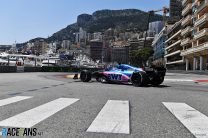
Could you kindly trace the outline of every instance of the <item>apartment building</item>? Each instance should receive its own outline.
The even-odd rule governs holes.
[[[32,45],[31,49],[33,53],[37,55],[44,54],[46,53],[48,49],[48,45],[46,41],[45,43],[45,41],[41,39],[42,40],[38,40],[36,41],[32,44],[30,45]]]
[[[166,66],[168,69],[175,70],[185,70],[184,60],[182,56],[181,55],[181,51],[183,50],[181,46],[181,32],[182,32],[181,28],[182,22],[184,20],[181,20],[177,22],[167,31],[167,40],[165,42],[165,54],[164,59],[165,57]]]
[[[181,0],[170,0],[169,10],[170,18],[169,17],[167,22],[170,24],[173,24],[177,22],[181,19],[182,15],[181,17],[182,5],[182,4]]]
[[[164,27],[160,32],[159,34],[156,34],[154,39],[152,43],[153,51],[154,49],[153,60],[153,65],[158,66],[165,66],[165,62],[164,58],[165,52],[165,44],[167,32],[167,27]]]
[[[183,50],[180,55],[183,56],[185,60],[186,64],[186,70],[203,70],[208,69],[208,0],[184,0],[182,1],[183,9],[183,14],[182,12],[184,25],[183,24],[184,29],[184,33],[183,38],[182,42]]]
[[[96,61],[98,60],[101,61],[103,60],[103,42],[99,40],[95,39],[96,40],[91,40],[90,43],[90,55],[93,60]]]
[[[112,48],[111,53],[112,51],[111,57],[111,61],[114,62],[126,64],[130,63],[129,62],[129,48],[130,44],[124,41],[116,41],[118,42],[114,42],[111,46]]]

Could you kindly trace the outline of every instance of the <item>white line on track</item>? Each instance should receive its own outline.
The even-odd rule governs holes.
[[[119,133],[128,134],[130,133],[129,120],[129,101],[124,101],[108,100],[108,101],[97,116],[90,126],[87,130],[87,132],[95,132],[112,133]]]
[[[0,100],[0,107],[6,105],[17,102],[31,98],[33,97],[27,96],[16,96],[14,97],[13,97],[5,99]]]
[[[208,117],[201,113],[195,109],[184,103],[169,103],[163,102],[164,106],[182,123],[196,138],[208,138]]]
[[[176,82],[195,82],[193,80],[185,79],[165,79],[165,81]]]
[[[39,106],[30,110],[24,112],[9,118],[4,120],[0,122],[0,126],[11,127],[28,128],[30,128],[40,122],[54,114],[59,111],[74,103],[80,99],[66,98],[60,98],[55,100]]]

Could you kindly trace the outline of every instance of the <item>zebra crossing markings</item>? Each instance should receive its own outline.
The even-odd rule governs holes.
[[[101,110],[97,116],[87,130],[87,132],[116,133],[126,134],[130,134],[129,111],[129,101],[112,100],[108,100],[104,107]],[[37,107],[16,115],[2,121],[0,121],[0,126],[9,127],[31,128],[33,126],[63,109],[78,101],[80,99],[68,98],[60,98],[44,104]],[[203,138],[208,137],[208,117],[201,113],[195,109],[184,103],[163,102],[163,104],[182,124],[197,138]],[[29,96],[16,96],[14,97],[0,100],[0,107],[6,105],[27,99],[33,98]]]
[[[14,103],[24,100],[31,98],[33,97],[30,96],[17,96],[9,98],[1,100],[0,101],[0,107],[6,105],[13,103]]]
[[[164,106],[182,123],[196,138],[207,138],[208,136],[208,117],[201,113],[195,109],[184,103],[173,103],[163,102]]]
[[[128,134],[130,133],[129,120],[129,101],[128,101],[109,100],[107,102],[95,119],[87,130],[87,132],[95,132],[112,133],[119,133]]]
[[[30,128],[40,122],[54,114],[59,111],[74,103],[78,101],[80,99],[68,98],[60,98],[55,100],[39,106],[30,110],[24,112],[16,115],[7,119],[0,121],[0,126],[9,127],[29,128]]]

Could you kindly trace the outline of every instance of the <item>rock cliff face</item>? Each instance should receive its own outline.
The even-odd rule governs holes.
[[[78,31],[80,26],[81,27],[83,28],[87,31],[93,33],[91,32],[103,31],[107,30],[109,28],[117,28],[122,31],[135,31],[140,32],[145,30],[148,16],[148,13],[140,10],[132,9],[127,9],[123,10],[102,10],[94,12],[92,15],[86,14],[82,14],[77,17],[77,23],[72,24],[61,30],[55,33],[49,38],[48,39],[49,42],[54,41],[60,41],[64,39],[74,40],[74,33]],[[150,21],[155,21],[162,20],[162,16],[157,14],[153,16],[152,15]]]
[[[90,22],[94,21],[93,20],[93,16],[88,14],[82,14],[78,16],[77,19],[77,25],[80,26],[84,27],[84,26]]]

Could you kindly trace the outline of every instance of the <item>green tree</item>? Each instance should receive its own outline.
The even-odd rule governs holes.
[[[152,56],[154,52],[152,48],[153,47],[146,47],[148,48],[144,48],[140,50],[133,52],[130,56],[130,60],[131,64],[135,65],[136,66],[146,66],[146,63],[151,56]]]

